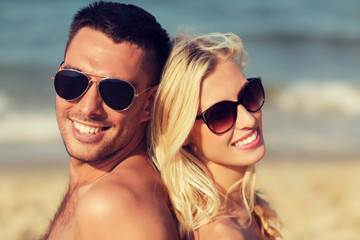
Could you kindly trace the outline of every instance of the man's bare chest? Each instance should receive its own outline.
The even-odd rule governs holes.
[[[60,240],[65,239],[70,240],[75,239],[75,232],[76,214],[76,210],[79,199],[78,194],[71,193],[67,193],[55,215],[46,235],[48,235],[42,239],[45,240]]]

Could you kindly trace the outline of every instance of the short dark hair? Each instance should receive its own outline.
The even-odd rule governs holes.
[[[152,83],[157,84],[159,81],[162,69],[168,57],[171,47],[169,37],[167,33],[150,13],[141,8],[131,4],[127,4],[111,2],[99,1],[91,4],[78,11],[74,17],[71,25],[65,51],[65,55],[72,40],[79,30],[86,27],[102,32],[114,41],[114,43],[120,43],[125,41],[136,44],[142,48],[147,52],[144,64],[145,69],[153,73],[155,78]]]

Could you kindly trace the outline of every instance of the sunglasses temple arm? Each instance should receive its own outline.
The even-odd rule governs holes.
[[[139,93],[134,93],[135,98],[136,97],[140,96],[140,95],[153,87],[154,86],[151,86],[145,89]]]

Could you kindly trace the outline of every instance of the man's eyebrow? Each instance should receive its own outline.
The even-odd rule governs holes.
[[[68,64],[63,66],[64,69],[75,70],[84,74],[88,76],[93,76],[105,78],[109,78],[108,77],[100,75],[88,73],[77,67],[72,66]]]
[[[109,77],[97,75],[96,76],[107,78],[118,79],[131,83],[136,90],[138,88],[136,87],[140,84],[139,83],[133,80],[129,79],[122,78],[118,77]],[[68,64],[63,66],[64,69],[70,69],[78,71],[84,73],[85,75],[94,76],[96,75],[94,75],[89,73],[83,72],[80,68],[74,67]]]
[[[82,72],[82,70],[78,68],[67,64],[68,65],[64,65],[63,68],[65,69],[69,69],[76,70]]]

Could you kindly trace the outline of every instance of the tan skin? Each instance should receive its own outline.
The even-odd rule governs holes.
[[[177,239],[176,227],[168,207],[168,196],[158,174],[150,162],[146,154],[145,134],[147,122],[150,118],[154,95],[156,88],[152,88],[135,99],[131,107],[126,111],[118,112],[108,107],[99,96],[97,84],[92,83],[86,93],[77,100],[69,101],[56,97],[56,112],[59,128],[70,157],[70,182],[69,189],[44,239],[90,240],[95,239],[150,239]],[[68,48],[64,63],[61,68],[74,69],[90,74],[115,78],[119,78],[132,83],[138,93],[147,88],[151,82],[151,75],[143,70],[142,65],[144,58],[145,51],[136,45],[125,42],[117,44],[101,32],[87,28],[83,28],[76,35]],[[97,129],[96,133],[91,134],[78,130],[79,126],[89,129]],[[101,77],[90,76],[95,80],[101,80]]]
[[[209,170],[220,194],[224,195],[230,187],[243,177],[248,166],[254,164],[264,156],[265,152],[265,148],[262,133],[262,114],[261,110],[257,112],[253,113],[248,112],[242,105],[238,105],[237,119],[233,127],[227,132],[218,135],[211,132],[202,120],[196,121],[191,133],[189,145]],[[255,240],[260,240],[262,238],[259,226],[256,221],[252,221],[252,224],[248,227],[242,227],[246,217],[245,207],[241,205],[241,200],[239,194],[234,193],[229,196],[232,204],[229,212],[221,211],[219,215],[214,222],[201,227],[195,231],[195,239],[218,240],[223,240],[227,239],[236,240],[248,239]],[[226,100],[236,101],[239,93],[247,83],[247,81],[239,67],[235,63],[230,60],[222,60],[217,65],[214,71],[204,79],[201,86],[200,103],[198,114],[204,111],[216,103]],[[255,133],[257,139],[240,147],[236,144]],[[220,216],[230,216],[235,216],[231,218]]]

